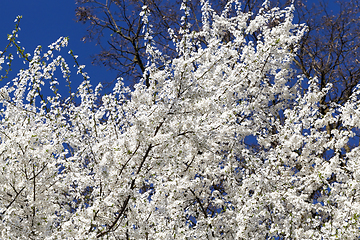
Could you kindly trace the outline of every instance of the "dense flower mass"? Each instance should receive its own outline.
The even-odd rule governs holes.
[[[306,30],[306,26],[293,23],[293,6],[284,9],[270,8],[266,1],[255,17],[240,11],[241,5],[235,0],[228,3],[221,14],[216,14],[205,0],[202,4],[202,31],[192,31],[186,17],[190,14],[185,0],[182,7],[185,13],[181,21],[183,27],[178,36],[170,30],[179,57],[167,61],[153,43],[151,36],[151,17],[144,6],[142,16],[144,22],[150,21],[144,29],[147,43],[148,64],[143,80],[131,90],[119,79],[111,93],[102,96],[100,84],[93,88],[83,66],[78,63],[74,54],[70,52],[84,80],[75,91],[71,91],[71,69],[62,56],[54,57],[56,52],[67,45],[67,38],[61,38],[44,53],[38,47],[31,56],[23,51],[15,41],[19,25],[8,38],[17,48],[19,56],[28,62],[28,69],[20,70],[17,76],[0,89],[1,114],[0,133],[0,239],[269,239],[273,237],[288,239],[354,239],[359,237],[360,217],[360,151],[356,138],[360,123],[359,102],[359,89],[355,88],[347,102],[341,105],[333,104],[325,109],[321,103],[333,86],[320,87],[317,78],[308,79],[293,70],[293,61],[299,42]],[[69,85],[70,93],[66,98],[58,90],[59,83]],[[11,62],[11,55],[6,56],[6,49],[0,55],[0,64]],[[60,77],[56,76],[56,69],[61,69]]]

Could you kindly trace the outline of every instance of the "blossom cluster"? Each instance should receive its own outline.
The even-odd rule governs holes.
[[[39,46],[32,55],[19,53],[28,63],[28,69],[20,70],[17,76],[0,89],[0,183],[0,239],[263,239],[277,238],[292,239],[354,239],[359,237],[360,218],[360,146],[350,146],[359,128],[359,88],[355,89],[348,101],[342,105],[333,104],[327,111],[323,111],[322,100],[332,86],[319,89],[317,78],[306,79],[291,68],[298,44],[306,30],[306,26],[293,23],[293,6],[284,9],[270,8],[266,1],[256,16],[240,11],[242,5],[236,0],[229,1],[222,13],[217,14],[206,0],[202,0],[202,30],[194,33],[186,18],[190,14],[185,0],[182,5],[185,14],[182,20],[183,31],[173,39],[179,57],[166,62],[149,38],[146,46],[149,60],[144,80],[130,90],[119,78],[110,94],[101,95],[101,84],[93,88],[88,77],[72,52],[77,70],[85,79],[73,93],[70,87],[70,68],[62,56],[55,57],[58,51],[67,45],[67,38],[60,38],[43,54]],[[58,92],[57,85],[62,81],[69,83],[70,95],[65,98]],[[142,15],[147,23],[149,14],[144,6]],[[56,77],[57,68],[61,71],[62,80]],[[0,51],[0,65],[6,59]],[[8,38],[19,49],[14,37]],[[279,20],[277,25],[270,24],[275,18]],[[144,29],[151,35],[151,25]],[[329,128],[337,123],[340,128]],[[144,83],[148,77],[149,87]],[[158,67],[160,61],[165,65]]]

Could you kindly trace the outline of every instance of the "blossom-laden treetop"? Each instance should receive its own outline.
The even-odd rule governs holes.
[[[1,239],[267,239],[274,237],[289,239],[354,239],[359,236],[360,198],[360,149],[356,140],[360,123],[359,90],[356,86],[343,104],[322,104],[336,83],[321,87],[318,78],[309,78],[294,71],[294,59],[301,39],[307,30],[306,26],[293,23],[293,5],[283,9],[269,7],[267,0],[256,15],[241,12],[241,5],[237,0],[229,1],[220,15],[213,11],[209,3],[202,0],[202,30],[192,32],[189,20],[190,11],[185,0],[182,5],[183,14],[180,31],[169,31],[178,55],[170,60],[163,55],[152,39],[151,16],[144,5],[141,16],[146,25],[143,29],[146,43],[147,65],[142,79],[131,91],[119,80],[109,94],[101,95],[101,84],[93,88],[83,66],[78,63],[74,54],[70,52],[84,80],[76,89],[71,81],[71,69],[63,58],[55,52],[67,45],[67,38],[59,38],[44,54],[39,46],[32,55],[26,54],[16,41],[18,25],[9,37],[9,44],[0,55],[0,63],[11,63],[13,56],[7,53],[9,45],[16,46],[19,56],[29,65],[0,89],[1,116],[0,133],[0,229]],[[60,93],[58,84],[68,85],[70,93]],[[5,67],[1,71],[7,75],[9,69]],[[63,73],[56,76],[57,68]]]

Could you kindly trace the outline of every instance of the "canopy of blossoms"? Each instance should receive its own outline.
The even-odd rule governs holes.
[[[193,32],[187,18],[190,13],[185,0],[182,5],[184,12],[180,31],[169,31],[177,50],[178,57],[168,62],[152,42],[151,17],[144,6],[142,16],[147,25],[145,29],[148,63],[144,79],[131,90],[119,79],[110,94],[101,94],[101,84],[94,87],[73,53],[77,73],[85,80],[76,88],[70,75],[72,70],[57,51],[67,45],[67,38],[60,38],[44,53],[39,46],[32,54],[25,54],[16,41],[18,25],[9,37],[9,44],[17,47],[18,54],[28,66],[0,88],[1,115],[0,120],[0,239],[266,239],[277,237],[289,239],[354,239],[359,237],[360,218],[360,149],[352,143],[360,124],[359,89],[355,89],[347,102],[322,110],[322,100],[332,86],[320,89],[317,78],[305,79],[293,70],[293,60],[306,26],[293,24],[293,8],[269,8],[266,1],[256,16],[240,11],[241,5],[235,0],[228,3],[221,14],[216,14],[205,0],[202,4],[202,31]],[[0,54],[1,74],[8,74],[6,63],[11,64],[13,56],[7,53],[8,47]],[[68,85],[70,93],[60,93],[58,85]],[[329,128],[333,124],[337,124],[338,128]],[[271,24],[276,19],[279,24]]]

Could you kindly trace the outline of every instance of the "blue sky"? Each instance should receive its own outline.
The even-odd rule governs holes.
[[[112,71],[108,71],[105,67],[91,65],[91,55],[98,53],[100,50],[100,46],[95,46],[95,42],[82,42],[81,39],[86,33],[86,26],[75,22],[75,11],[76,5],[74,0],[63,0],[59,1],[49,0],[18,0],[14,1],[6,0],[0,0],[0,7],[1,11],[0,18],[0,50],[3,50],[7,44],[7,34],[11,33],[15,26],[14,19],[19,15],[23,16],[20,25],[21,30],[18,39],[21,43],[21,46],[25,47],[25,52],[32,54],[35,48],[40,44],[46,51],[48,46],[62,36],[69,36],[69,44],[67,48],[63,49],[60,53],[68,61],[69,67],[74,64],[71,57],[66,53],[71,49],[79,56],[78,60],[80,64],[86,65],[85,71],[88,73],[92,82],[110,82],[116,77],[116,73]],[[12,71],[16,72],[25,66],[14,66]],[[82,78],[76,78],[79,82],[73,84],[78,86]]]

